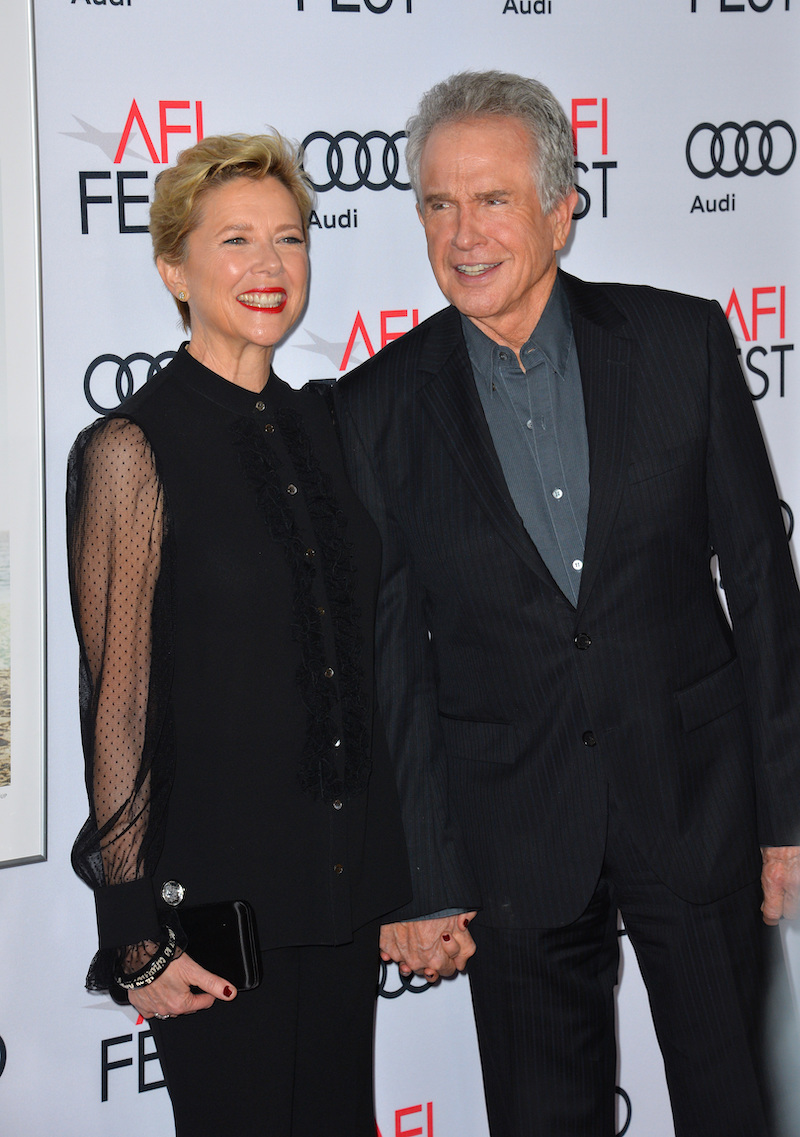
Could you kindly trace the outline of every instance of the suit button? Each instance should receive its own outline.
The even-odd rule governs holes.
[[[332,804],[334,809],[338,811],[342,809],[344,803],[339,799],[335,799]]]
[[[592,645],[592,640],[589,634],[585,632],[580,632],[575,636],[574,641],[576,647],[580,650],[586,650]]]
[[[592,731],[587,731],[583,733],[582,738],[583,743],[588,747],[592,747],[598,744],[595,736]]]
[[[338,863],[333,866],[333,870],[336,875],[340,875],[344,872],[343,864]]]

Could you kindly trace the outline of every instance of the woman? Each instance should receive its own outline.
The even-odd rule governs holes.
[[[76,870],[96,892],[100,945],[87,981],[91,989],[112,989],[151,1022],[180,1135],[372,1136],[371,1058],[379,917],[407,900],[407,868],[393,783],[372,703],[372,624],[379,554],[376,532],[345,480],[330,416],[316,390],[293,391],[271,371],[272,351],[300,317],[308,287],[307,228],[312,199],[297,156],[279,136],[206,138],[157,179],[150,226],[157,268],[192,336],[162,373],[79,437],[70,459],[68,529],[73,604],[82,660],[82,722],[91,812],[72,853]],[[188,906],[245,899],[255,911],[263,958],[263,982],[238,993],[230,975],[216,974],[195,961],[180,918]]]

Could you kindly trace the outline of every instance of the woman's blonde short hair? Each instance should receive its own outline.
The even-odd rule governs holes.
[[[156,178],[154,198],[150,211],[149,229],[152,241],[154,259],[162,258],[168,264],[181,264],[186,256],[187,238],[200,222],[203,196],[211,190],[241,177],[257,180],[274,176],[286,187],[295,199],[301,216],[304,235],[308,236],[308,226],[314,203],[313,190],[309,179],[302,167],[300,151],[275,131],[266,135],[224,135],[210,136],[180,154],[175,165],[161,172]],[[190,313],[188,304],[175,298],[184,328],[190,327]]]

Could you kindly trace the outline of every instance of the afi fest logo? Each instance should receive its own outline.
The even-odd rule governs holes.
[[[101,1040],[101,1102],[109,1101],[111,1084],[110,1073],[134,1068],[134,1056],[131,1052],[133,1045],[133,1034],[127,1034]],[[136,1053],[136,1092],[141,1093],[163,1088],[166,1084],[162,1076],[151,1076],[157,1072],[161,1075],[161,1069],[152,1033],[149,1029],[139,1031],[137,1036]],[[113,1083],[115,1088],[125,1085],[129,1094],[131,1090],[132,1077],[115,1073]],[[149,1070],[149,1064],[156,1062],[155,1070]]]
[[[711,10],[715,9],[725,13],[752,11],[758,13],[764,13],[771,9],[777,10],[790,11],[790,0],[746,0],[746,3],[741,0],[691,0],[691,13],[697,13],[699,3],[702,9]]]
[[[203,139],[203,103],[199,100],[160,100],[157,104],[141,106],[133,99],[119,134],[103,132],[78,118],[83,132],[68,132],[72,138],[98,146],[111,160],[113,166],[119,167],[125,157],[147,162],[148,158],[155,165],[167,165],[175,158],[179,150]],[[114,177],[112,170],[93,169],[79,171],[79,187],[81,231],[85,236],[100,217],[107,219],[113,212],[99,207],[115,206],[119,234],[147,233],[147,209],[150,199],[148,193],[133,193],[133,189],[146,189],[139,183],[150,181],[148,169],[117,169]]]
[[[586,217],[593,205],[596,211],[599,202],[602,217],[607,219],[609,203],[609,171],[617,168],[617,161],[608,159],[609,125],[609,115],[608,98],[574,98],[571,102],[571,116],[575,158],[575,169],[590,179],[591,191],[576,180],[576,188],[581,199],[573,215],[576,220]],[[590,150],[601,157],[591,161],[583,159],[586,150]]]
[[[392,8],[393,0],[360,0],[360,2],[353,2],[353,0],[330,0],[330,10],[335,13],[347,12],[351,13],[368,12],[379,15],[385,14]],[[404,9],[407,14],[412,14],[412,0],[397,0],[397,9]],[[321,0],[308,0],[309,9],[327,7],[327,0],[324,5]],[[306,10],[306,0],[297,0],[297,11],[302,12]]]
[[[781,398],[786,397],[787,355],[794,351],[794,344],[786,342],[786,285],[772,285],[740,289],[733,288],[724,310],[738,341],[751,346],[738,348],[752,398],[756,401],[765,397],[770,389]],[[767,339],[767,346],[757,341]]]
[[[379,316],[379,347],[383,348],[390,342],[401,337],[405,332],[419,324],[419,310],[415,308],[410,310],[406,309],[381,310]],[[343,373],[350,363],[357,341],[361,341],[370,358],[377,353],[361,313],[359,309],[356,314],[342,358],[338,365],[338,370]],[[363,361],[357,358],[352,359],[353,366]],[[405,326],[398,327],[398,321],[403,321]]]
[[[434,1137],[433,1116],[433,1102],[427,1102],[396,1110],[394,1116],[394,1130],[386,1133],[385,1137]],[[376,1121],[376,1137],[384,1137],[379,1127]]]

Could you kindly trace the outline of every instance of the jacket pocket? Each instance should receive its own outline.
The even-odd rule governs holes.
[[[691,441],[663,450],[657,450],[630,464],[628,471],[628,480],[632,483],[642,482],[668,472],[688,462],[698,449],[698,442]]]
[[[512,724],[486,722],[458,719],[440,715],[440,720],[446,752],[450,759],[491,762],[509,764],[516,762],[520,755],[519,734],[516,726]]]
[[[677,692],[676,697],[680,711],[684,730],[688,732],[696,729],[719,718],[743,703],[745,696],[744,684],[738,659],[734,658],[726,664],[702,679]]]

